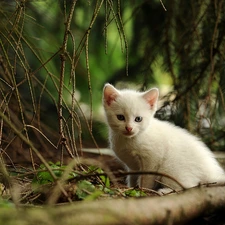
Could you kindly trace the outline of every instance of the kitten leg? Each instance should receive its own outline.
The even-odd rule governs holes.
[[[150,175],[143,175],[139,176],[139,178],[138,183],[140,187],[149,188],[147,189],[152,189],[156,190],[157,188],[157,182],[155,181],[157,177],[158,176]]]
[[[130,187],[136,187],[138,184],[138,175],[128,175],[127,178],[127,185]]]
[[[176,191],[169,188],[162,188],[161,190],[160,188],[157,192],[161,195],[173,194],[177,192]]]

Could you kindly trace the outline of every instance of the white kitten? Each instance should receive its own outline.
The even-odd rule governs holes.
[[[131,90],[118,90],[109,84],[106,84],[103,91],[103,103],[109,127],[109,139],[111,147],[117,156],[126,166],[129,171],[154,171],[169,175],[177,180],[186,188],[193,187],[202,183],[225,183],[225,174],[223,170],[219,165],[211,151],[207,148],[205,144],[187,131],[170,123],[156,119],[154,115],[156,111],[159,92],[157,88],[154,88],[142,93]],[[156,179],[167,185],[175,190],[179,190],[180,186],[169,178],[150,175],[137,176],[139,175],[129,175],[127,179],[128,186],[133,187],[137,185],[147,188],[157,189],[157,184]]]

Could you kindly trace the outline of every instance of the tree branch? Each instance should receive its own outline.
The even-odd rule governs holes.
[[[211,213],[217,210],[225,208],[225,187],[204,187],[198,188],[190,189],[180,194],[168,195],[169,196],[124,200],[120,199],[86,202],[80,202],[76,204],[66,205],[58,207],[44,208],[32,208],[24,210],[18,210],[11,208],[2,208],[0,212],[0,222],[4,222],[8,224],[42,224],[55,225],[62,224],[67,225],[78,224],[93,225],[91,224],[106,225],[111,224],[115,225],[134,224],[158,224],[183,224],[191,221],[201,216],[205,215],[206,212]]]

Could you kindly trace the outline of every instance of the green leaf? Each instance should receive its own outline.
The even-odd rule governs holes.
[[[125,195],[131,197],[140,197],[147,196],[143,191],[134,189],[130,189],[130,190],[125,191]]]
[[[88,196],[95,191],[95,186],[90,182],[86,180],[81,180],[83,181],[79,181],[77,184],[78,190],[77,188],[76,195],[77,195],[79,199],[84,199]]]
[[[5,199],[0,198],[0,208],[14,208],[15,206],[13,203]]]
[[[91,165],[93,166],[89,166],[88,168],[88,172],[86,173],[92,173],[94,172],[98,174],[104,173],[104,172],[101,168]],[[108,176],[102,175],[98,177],[102,180],[102,181],[104,185],[108,188],[110,187],[110,180]]]
[[[41,164],[38,170],[38,172],[36,176],[33,179],[32,183],[35,184],[48,184],[54,182],[54,180],[52,176],[45,166],[46,165]],[[58,162],[54,164],[53,162],[49,162],[49,166],[53,169],[53,172],[57,178],[59,178],[63,175],[64,171],[66,168],[66,166],[61,166],[59,162]],[[68,174],[68,179],[73,178],[79,175],[74,172],[72,172]],[[42,171],[45,170],[47,171]]]
[[[87,201],[91,201],[95,200],[103,194],[103,192],[99,190],[94,191],[92,194],[91,194],[87,196],[84,200]]]
[[[97,188],[107,194],[114,195],[115,193],[115,191],[114,191],[109,188],[102,185],[97,185]]]
[[[109,188],[110,186],[110,181],[109,177],[105,176],[100,176],[100,178],[106,187]]]

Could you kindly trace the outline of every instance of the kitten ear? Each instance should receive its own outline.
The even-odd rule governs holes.
[[[157,108],[157,103],[159,95],[159,90],[157,88],[153,88],[148,91],[144,93],[143,98],[147,101],[151,108],[151,109],[156,110]]]
[[[115,101],[115,99],[119,96],[119,92],[117,90],[114,86],[107,83],[108,84],[105,84],[103,91],[103,100],[104,104],[106,103],[109,107],[111,103],[113,101]]]

